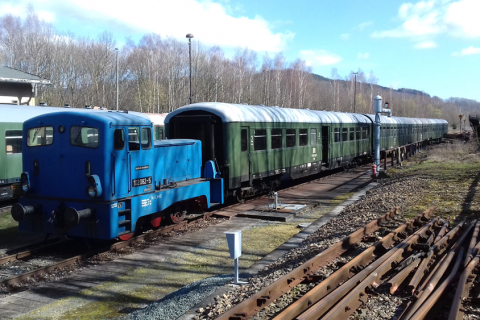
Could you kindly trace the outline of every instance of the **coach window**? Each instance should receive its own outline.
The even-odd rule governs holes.
[[[128,138],[129,150],[132,151],[136,151],[140,150],[139,127],[131,127],[129,128],[128,129]]]
[[[242,129],[241,132],[241,150],[242,152],[247,151],[248,145],[248,140],[247,131],[246,129]]]
[[[265,129],[258,129],[254,130],[254,151],[266,150],[267,138]]]
[[[361,139],[360,128],[361,127],[356,127],[356,140],[360,140]]]
[[[362,139],[367,139],[367,129],[366,127],[362,127]]]
[[[299,129],[299,144],[300,146],[304,146],[308,145],[308,129]]]
[[[354,139],[355,141],[355,128],[349,128],[349,140],[353,141]]]
[[[348,128],[343,128],[342,131],[342,141],[348,141]]]
[[[271,132],[271,148],[273,149],[277,149],[282,148],[282,129],[272,129]]]
[[[286,147],[295,147],[296,145],[296,129],[286,129]]]
[[[70,143],[72,146],[76,146],[88,148],[97,148],[99,144],[99,132],[97,128],[86,127],[78,126],[71,126],[70,131]]]
[[[340,128],[334,128],[334,142],[339,142],[340,140]]]
[[[123,150],[125,145],[125,137],[124,130],[122,129],[116,129],[114,132],[114,149],[117,150]]]
[[[6,154],[22,153],[22,130],[6,130],[5,132],[5,136]]]
[[[312,145],[316,145],[317,143],[317,129],[311,129],[310,132],[310,144]]]
[[[152,145],[152,141],[151,136],[152,136],[151,131],[151,129],[147,127],[143,127],[142,129],[141,127],[141,145],[142,149],[146,150],[147,149],[151,149]]]

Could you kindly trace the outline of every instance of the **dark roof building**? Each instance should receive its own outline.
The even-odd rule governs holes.
[[[37,101],[35,101],[37,85],[51,85],[50,81],[39,77],[35,75],[4,66],[0,66],[0,103],[35,105]]]

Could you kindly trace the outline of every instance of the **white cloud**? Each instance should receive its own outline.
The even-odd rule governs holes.
[[[480,37],[480,19],[477,18],[480,11],[480,1],[476,0],[459,0],[455,1],[443,0],[436,0],[432,1],[420,1],[415,4],[410,3],[402,4],[399,9],[398,14],[398,19],[404,22],[395,29],[374,32],[371,36],[380,38],[389,37],[416,37],[429,36],[441,34],[447,34],[456,37]]]
[[[337,63],[342,60],[340,56],[334,53],[324,50],[301,50],[300,53],[301,58],[306,62],[307,66],[311,66],[313,67],[317,66],[332,65]]]
[[[426,42],[421,42],[416,44],[414,47],[416,49],[423,49],[436,48],[437,46],[435,42],[431,41],[424,41]]]
[[[369,59],[370,54],[367,52],[363,53],[359,52],[357,56],[358,59],[361,60],[365,60]]]
[[[369,22],[364,22],[359,24],[356,28],[360,30],[363,30],[373,25],[373,22],[371,21],[367,21]]]
[[[260,16],[250,17],[243,16],[235,17],[228,13],[238,11],[230,8],[228,3],[215,3],[209,0],[178,0],[174,1],[166,0],[138,0],[134,1],[126,0],[38,0],[33,6],[42,7],[41,16],[50,21],[57,17],[57,22],[61,22],[59,18],[72,20],[77,19],[79,24],[87,22],[94,25],[100,15],[105,21],[112,20],[118,23],[147,33],[152,32],[165,36],[184,39],[187,33],[194,33],[195,39],[209,45],[217,45],[227,47],[247,47],[251,50],[277,52],[283,50],[288,42],[294,38],[294,32],[274,32],[271,24]],[[8,13],[21,16],[25,15],[26,9],[31,0],[5,0],[15,4],[6,4],[0,5],[0,12]]]
[[[452,56],[462,56],[469,55],[480,54],[480,48],[476,48],[472,46],[471,46],[467,48],[462,50],[459,54],[459,52],[456,52],[452,53]]]
[[[350,34],[346,33],[342,34],[339,36],[344,40],[349,40],[351,36]]]

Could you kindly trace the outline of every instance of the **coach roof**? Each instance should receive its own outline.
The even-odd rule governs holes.
[[[251,105],[221,103],[209,102],[202,102],[181,107],[168,114],[165,119],[165,123],[169,123],[174,116],[187,111],[207,111],[220,117],[224,123],[235,122],[265,122],[269,123],[274,122],[297,123],[372,123],[364,115],[358,114],[302,109],[297,109]]]

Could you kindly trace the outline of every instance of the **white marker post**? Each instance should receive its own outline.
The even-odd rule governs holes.
[[[241,230],[237,230],[239,231],[225,232],[229,249],[230,255],[231,258],[234,259],[234,282],[236,285],[239,284],[244,284],[248,282],[241,282],[238,280],[239,268],[239,258],[241,255]]]

